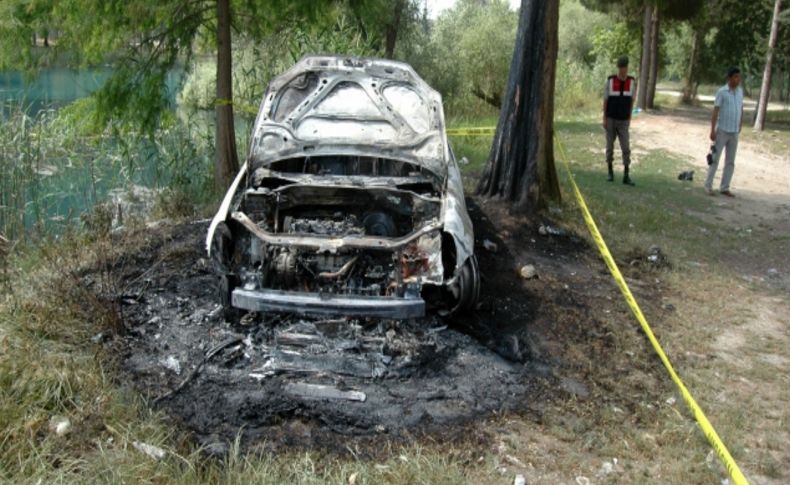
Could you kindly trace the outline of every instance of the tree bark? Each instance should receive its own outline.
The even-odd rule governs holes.
[[[232,99],[232,67],[231,44],[231,23],[230,0],[217,0],[217,61],[216,84],[216,99],[215,104],[216,124],[215,131],[216,137],[215,184],[218,189],[223,190],[229,186],[239,169],[235,137],[235,132]]]
[[[394,3],[393,17],[386,27],[385,40],[385,57],[388,59],[394,59],[394,52],[404,8],[406,7],[406,0],[396,0]]]
[[[640,62],[640,67],[638,84],[637,103],[637,107],[643,110],[646,109],[647,92],[649,84],[649,74],[651,63],[650,58],[651,48],[652,14],[654,9],[649,5],[645,4],[644,10],[642,32],[642,50]]]
[[[764,70],[757,109],[757,113],[754,125],[754,129],[760,131],[764,130],[767,107],[769,100],[771,82],[773,55],[778,35],[779,21],[779,17],[781,10],[781,0],[775,0],[772,21]]]
[[[559,0],[522,0],[516,42],[511,64],[506,92],[489,158],[477,191],[481,195],[508,201],[518,208],[528,210],[538,209],[549,199],[560,200],[560,193],[553,152],[553,131],[554,87],[556,70]]]
[[[685,85],[683,91],[682,102],[685,104],[691,104],[694,100],[696,96],[696,88],[698,73],[698,67],[701,38],[701,34],[699,28],[694,28],[692,32],[691,47],[689,63],[686,76]]]
[[[658,72],[659,50],[659,36],[660,30],[658,6],[654,6],[651,18],[650,60],[650,67],[648,83],[646,94],[646,109],[654,109],[654,103]]]

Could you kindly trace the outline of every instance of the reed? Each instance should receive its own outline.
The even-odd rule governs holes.
[[[113,224],[122,224],[121,212],[131,210],[150,214],[156,204],[177,203],[177,213],[185,215],[210,201],[214,195],[211,182],[214,146],[213,141],[214,130],[210,113],[192,112],[166,112],[158,129],[153,132],[144,133],[127,124],[120,122],[96,128],[83,104],[91,101],[85,100],[59,110],[47,109],[31,114],[23,103],[4,105],[0,119],[0,234],[13,243],[30,244],[49,238],[58,237],[68,229],[79,228],[98,204],[111,204],[114,215]],[[241,122],[240,146],[245,146],[247,126]],[[166,206],[160,213],[171,213]]]

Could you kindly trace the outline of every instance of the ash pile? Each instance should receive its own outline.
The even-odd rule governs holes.
[[[243,449],[314,446],[345,449],[349,439],[408,437],[418,433],[444,433],[503,410],[523,409],[530,390],[536,387],[524,365],[507,360],[455,326],[452,321],[435,316],[403,321],[328,317],[307,318],[281,314],[249,313],[238,323],[226,322],[216,297],[216,276],[202,258],[202,226],[179,228],[174,240],[153,246],[125,264],[120,283],[136,296],[122,306],[127,335],[104,342],[116,356],[123,378],[209,450],[221,451],[239,437]]]
[[[314,376],[331,382],[341,381],[346,377],[369,378],[389,378],[406,377],[435,358],[447,348],[435,335],[448,328],[443,325],[398,321],[331,319],[312,320],[282,316],[275,320],[277,324],[262,325],[254,333],[256,338],[244,340],[246,357],[251,359],[253,355],[264,362],[249,375],[254,378],[263,379],[280,374],[288,374]],[[365,401],[364,393],[346,394],[349,399]],[[326,398],[342,398],[342,393],[330,392]],[[323,397],[307,393],[305,397]]]

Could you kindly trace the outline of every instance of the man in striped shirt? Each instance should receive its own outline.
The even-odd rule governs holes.
[[[715,151],[710,161],[707,176],[704,185],[706,192],[710,195],[715,195],[712,186],[722,152],[726,150],[725,163],[721,179],[719,192],[723,195],[730,197],[735,197],[730,190],[730,184],[734,171],[734,166],[739,134],[742,128],[743,114],[743,104],[744,94],[740,86],[741,80],[740,69],[733,67],[727,71],[727,84],[721,87],[716,94],[711,122],[710,138],[715,144]]]

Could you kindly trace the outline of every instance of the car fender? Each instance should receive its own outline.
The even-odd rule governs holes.
[[[452,236],[456,244],[456,266],[453,274],[457,275],[467,259],[473,255],[474,247],[474,238],[472,222],[466,208],[463,186],[460,171],[456,163],[452,161],[448,165],[446,194],[443,199],[442,218],[444,225],[443,230]]]
[[[210,224],[206,239],[206,248],[208,256],[211,257],[211,243],[217,227],[220,223],[226,221],[230,211],[231,206],[234,196],[237,191],[239,186],[244,179],[247,173],[248,165],[246,161],[240,169],[239,172],[231,184],[220,206],[218,211],[215,215]]]

